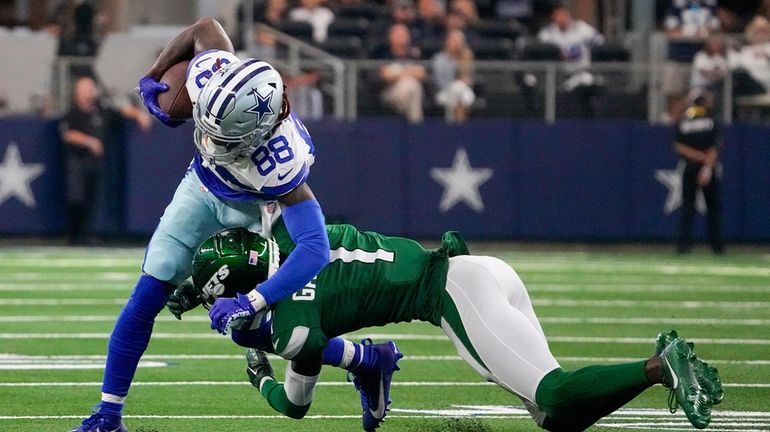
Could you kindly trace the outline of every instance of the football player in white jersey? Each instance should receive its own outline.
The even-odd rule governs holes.
[[[271,221],[280,214],[297,246],[270,280],[260,284],[247,294],[217,306],[225,317],[222,330],[226,330],[233,318],[255,314],[303,287],[314,278],[329,261],[329,244],[320,207],[306,181],[314,156],[313,141],[299,118],[292,113],[281,76],[269,63],[253,59],[239,59],[233,53],[233,46],[220,24],[212,19],[201,19],[171,40],[139,85],[140,94],[149,112],[169,126],[179,125],[158,106],[157,95],[169,87],[159,81],[166,71],[179,62],[189,60],[186,86],[194,108],[196,154],[157,227],[147,248],[140,278],[118,319],[110,337],[100,405],[73,432],[126,432],[122,417],[123,404],[139,361],[149,342],[155,318],[165,305],[169,293],[190,276],[192,257],[198,246],[212,234],[226,227],[244,226],[269,237]]]

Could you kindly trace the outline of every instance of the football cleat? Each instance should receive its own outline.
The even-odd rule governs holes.
[[[363,416],[363,429],[368,432],[374,431],[383,422],[391,402],[389,392],[393,373],[401,369],[396,365],[403,355],[392,340],[382,344],[372,344],[371,339],[363,339],[362,345],[371,345],[378,355],[377,366],[374,370],[360,373],[354,376],[353,382],[356,389],[360,394]]]
[[[687,342],[691,352],[691,359],[695,373],[699,383],[713,404],[717,406],[724,398],[724,392],[721,380],[717,369],[710,366],[695,355],[693,342]],[[656,339],[656,348],[655,355],[659,356],[666,347],[674,340],[678,338],[677,332],[673,329],[670,333],[659,333]]]
[[[654,355],[659,356],[668,345],[675,339],[679,337],[675,330],[672,330],[668,333],[659,333],[656,338],[656,349]]]
[[[98,409],[98,405],[94,409],[93,414],[88,418],[84,419],[80,426],[71,430],[70,432],[128,432],[128,430],[122,422],[121,416],[115,415],[101,414],[95,410]]]
[[[254,387],[261,391],[261,385],[265,378],[274,379],[274,371],[265,352],[253,348],[249,348],[246,353],[247,365],[247,373],[250,381]]]
[[[721,403],[724,398],[724,392],[720,376],[718,370],[707,363],[696,357],[692,361],[696,376],[701,387],[705,391],[713,405]]]
[[[711,408],[713,404],[707,392],[703,389],[697,376],[694,359],[697,359],[688,344],[682,338],[676,338],[660,353],[663,375],[663,385],[671,391],[668,401],[669,410],[673,413],[677,411],[677,405],[681,407],[691,424],[699,430],[707,427],[711,419]],[[701,375],[701,380],[708,379],[705,375]]]

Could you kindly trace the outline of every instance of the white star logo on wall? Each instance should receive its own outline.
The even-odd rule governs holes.
[[[463,202],[479,214],[484,211],[484,205],[478,188],[493,176],[493,168],[472,168],[465,148],[461,148],[456,151],[451,168],[431,168],[431,177],[445,188],[439,206],[440,212],[446,212],[458,203]]]
[[[0,206],[12,197],[15,197],[27,207],[32,208],[36,207],[36,202],[30,184],[34,180],[45,171],[44,165],[39,163],[23,164],[18,146],[12,142],[6,149],[3,161],[0,164]]]
[[[682,180],[686,162],[680,160],[675,170],[665,170],[661,169],[655,171],[655,178],[668,189],[668,194],[664,206],[664,214],[669,215],[682,206]],[[705,199],[702,190],[699,189],[696,194],[696,210],[701,214],[705,214],[706,208]]]

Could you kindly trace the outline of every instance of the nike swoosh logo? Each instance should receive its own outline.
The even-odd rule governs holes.
[[[672,385],[672,389],[677,389],[678,387],[678,378],[670,364],[668,360],[664,358],[664,360],[671,374],[673,381]]]
[[[385,406],[386,404],[384,400],[384,395],[383,380],[381,376],[379,386],[380,386],[379,391],[378,407],[376,411],[369,409],[374,418],[379,419],[384,418],[385,410]]]
[[[285,175],[278,174],[277,176],[278,180],[283,180],[294,170],[290,170],[290,171],[284,174]]]

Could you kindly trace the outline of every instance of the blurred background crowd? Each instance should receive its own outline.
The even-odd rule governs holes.
[[[770,7],[766,0],[562,0],[263,0],[229,1],[19,0],[0,2],[0,51],[14,59],[27,55],[37,61],[0,66],[10,77],[22,73],[29,78],[19,85],[12,80],[0,85],[0,113],[35,112],[46,117],[61,114],[67,105],[75,77],[92,74],[117,105],[127,104],[125,89],[146,70],[157,51],[180,27],[206,15],[219,18],[236,43],[236,48],[250,55],[276,61],[288,77],[294,108],[310,120],[330,116],[341,118],[396,115],[416,124],[426,117],[442,117],[448,122],[464,122],[470,117],[536,117],[552,121],[558,117],[606,117],[645,118],[652,122],[674,123],[699,91],[709,88],[716,96],[717,111],[725,121],[763,121],[770,102]]]

